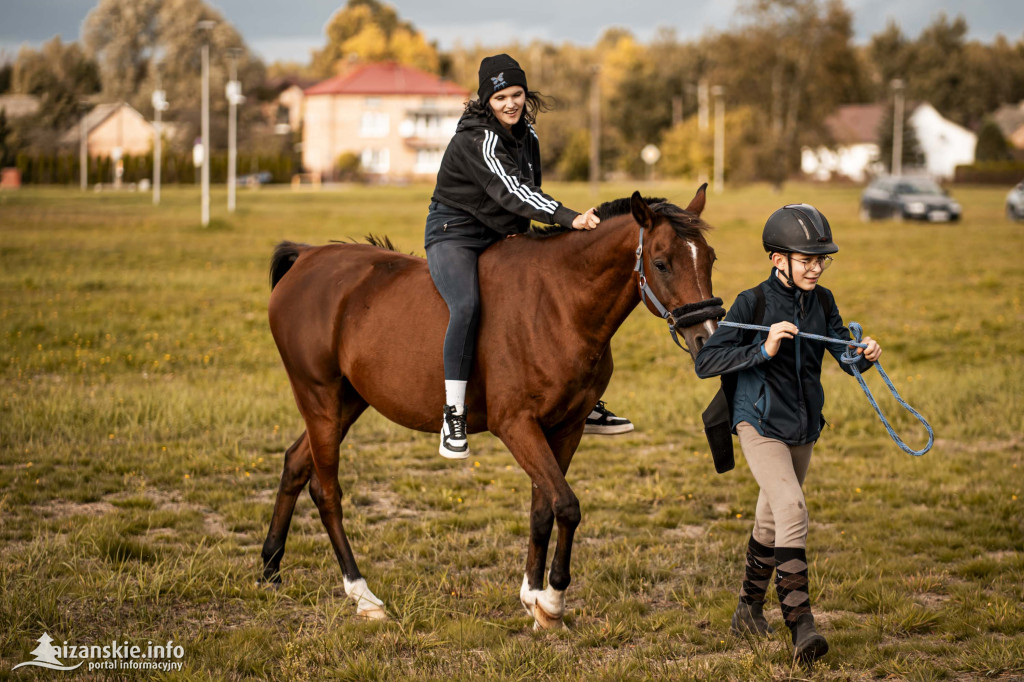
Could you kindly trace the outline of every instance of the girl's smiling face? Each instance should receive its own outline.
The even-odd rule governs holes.
[[[493,113],[502,126],[509,130],[521,119],[526,101],[526,93],[524,88],[520,86],[511,86],[495,92],[489,99],[489,104]]]

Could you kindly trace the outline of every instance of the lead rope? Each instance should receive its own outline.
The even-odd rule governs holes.
[[[860,356],[849,347],[866,348],[866,344],[861,343],[863,329],[859,323],[851,321],[849,328],[853,341],[827,337],[805,332],[798,332],[797,336],[844,346],[845,350],[840,358],[841,362],[850,366],[853,373],[872,406],[894,442],[904,451],[913,456],[922,456],[930,450],[934,442],[934,431],[925,418],[905,401],[901,397],[894,385],[879,363],[875,361],[874,365],[898,403],[913,415],[928,431],[928,443],[920,450],[913,450],[900,438],[883,414],[857,366]],[[719,326],[760,331],[770,331],[770,327],[758,325],[725,321],[720,321]]]

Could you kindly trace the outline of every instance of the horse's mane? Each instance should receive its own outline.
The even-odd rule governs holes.
[[[692,239],[701,237],[710,227],[696,215],[662,198],[643,197],[643,199],[650,207],[656,215],[666,218],[678,236],[684,239]],[[604,219],[631,213],[631,197],[626,197],[603,203],[597,207],[596,212],[599,218]]]

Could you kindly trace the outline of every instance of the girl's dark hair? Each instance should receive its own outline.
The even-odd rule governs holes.
[[[538,113],[550,111],[554,107],[553,99],[537,91],[528,91],[526,93],[526,106],[522,118],[527,123],[534,124]],[[478,99],[472,99],[466,102],[464,113],[473,115],[494,118],[493,111],[487,102],[483,102]]]

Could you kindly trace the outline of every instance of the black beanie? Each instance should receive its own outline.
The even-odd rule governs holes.
[[[527,84],[526,75],[516,60],[506,54],[500,54],[494,56],[486,57],[482,60],[479,70],[479,82],[478,95],[481,102],[487,102],[494,93],[505,88],[516,86],[520,86],[527,90]]]

